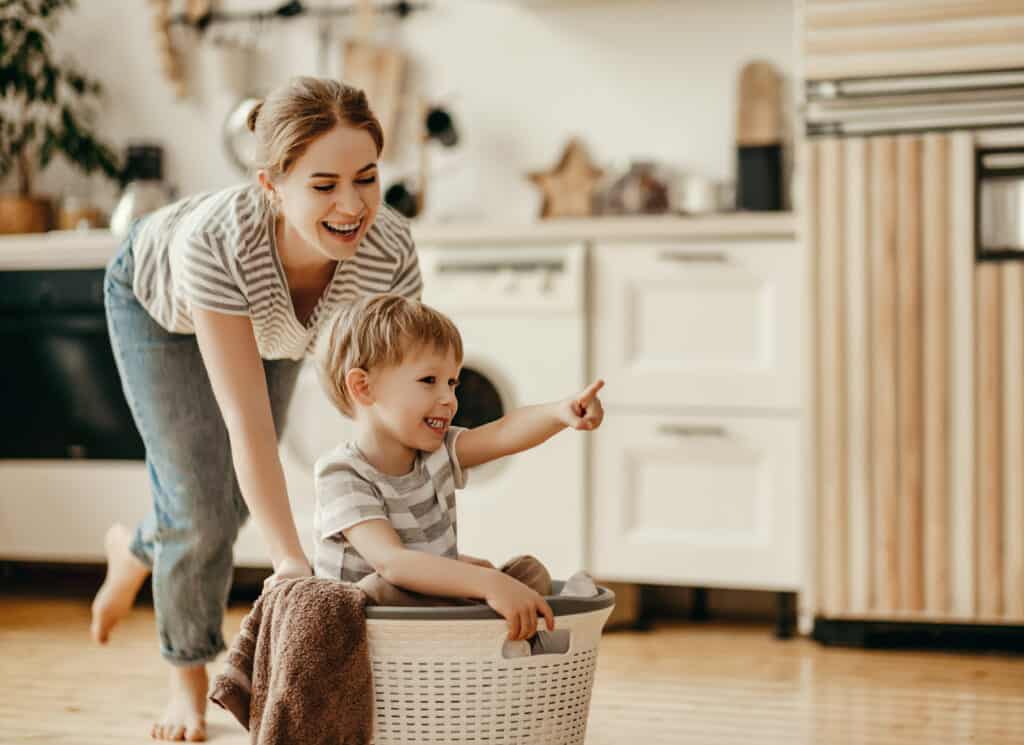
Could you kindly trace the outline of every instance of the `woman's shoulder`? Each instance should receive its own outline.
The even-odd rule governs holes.
[[[267,224],[268,210],[259,184],[241,184],[197,196],[188,219],[187,238],[191,241],[205,245],[225,247],[237,256],[244,256],[261,246],[269,245]]]
[[[371,241],[388,251],[403,255],[413,252],[415,248],[408,219],[386,203],[382,203],[379,209],[373,224],[368,232]]]

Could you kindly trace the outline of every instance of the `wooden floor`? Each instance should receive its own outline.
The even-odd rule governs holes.
[[[1024,744],[1024,658],[938,653],[871,652],[824,648],[809,640],[775,641],[766,626],[664,625],[649,633],[611,632],[603,640],[587,740],[588,745],[727,743],[936,745],[944,743]],[[37,599],[0,595],[0,743],[23,745],[110,745],[151,742],[147,736],[150,720],[161,711],[165,670],[156,652],[152,611],[141,607],[117,631],[109,648],[94,647],[87,637],[88,603],[78,599]],[[224,745],[245,745],[247,734],[216,706],[210,711],[210,739]],[[245,607],[230,611],[226,631],[231,635],[238,627]]]

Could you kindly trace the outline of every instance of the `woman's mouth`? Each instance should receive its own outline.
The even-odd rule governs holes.
[[[346,223],[333,222],[325,220],[320,224],[330,233],[345,241],[353,241],[358,234],[363,222],[363,218],[359,218],[357,221]]]

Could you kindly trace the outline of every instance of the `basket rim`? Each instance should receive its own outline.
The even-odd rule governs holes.
[[[501,616],[487,605],[481,603],[468,606],[414,607],[402,606],[367,606],[365,610],[367,620],[449,621],[456,620],[501,620]],[[544,597],[553,611],[555,618],[592,612],[615,606],[615,594],[609,588],[598,586],[598,595],[590,597],[550,595]],[[556,581],[552,583],[554,593],[558,593],[565,582]]]

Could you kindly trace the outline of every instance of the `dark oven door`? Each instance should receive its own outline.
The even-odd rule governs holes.
[[[144,459],[144,448],[126,402],[111,349],[102,298],[103,270],[55,270],[45,271],[0,272],[0,345],[5,361],[0,367],[0,400],[4,414],[0,422],[0,459],[53,459],[76,458],[109,459]]]

